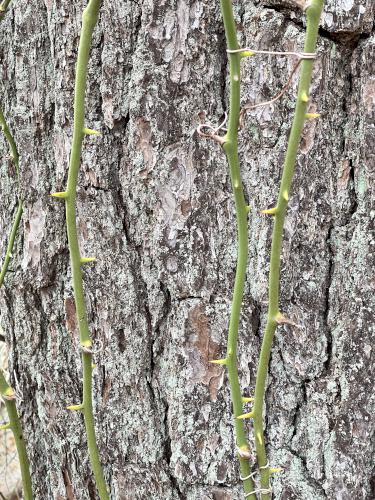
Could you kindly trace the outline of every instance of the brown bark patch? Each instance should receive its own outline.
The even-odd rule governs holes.
[[[75,496],[74,492],[69,473],[67,469],[64,469],[63,471],[63,475],[64,483],[66,491],[66,500],[76,500],[76,496]]]
[[[341,163],[341,167],[339,176],[337,181],[337,185],[338,191],[345,191],[347,188],[349,180],[350,174],[350,165],[349,160],[343,160]]]
[[[75,338],[77,337],[77,324],[76,309],[74,299],[70,297],[69,297],[65,299],[65,309],[66,325],[67,329],[71,335]]]
[[[223,371],[222,367],[211,364],[210,361],[218,357],[220,350],[220,346],[211,340],[210,335],[211,331],[209,318],[205,313],[204,305],[198,305],[189,310],[188,320],[193,334],[191,338],[192,345],[194,352],[190,358],[193,365],[194,381],[201,383],[208,386],[211,401],[216,400],[218,390]]]
[[[142,151],[144,162],[147,167],[140,172],[141,177],[146,178],[155,165],[155,157],[152,145],[152,136],[150,124],[148,121],[143,118],[139,118],[137,121],[138,134],[139,138],[138,145],[139,149]]]

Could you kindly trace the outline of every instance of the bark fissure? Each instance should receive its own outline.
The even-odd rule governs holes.
[[[206,357],[223,349],[235,253],[232,198],[221,150],[190,139],[198,111],[206,109],[215,124],[227,109],[228,62],[218,3],[185,0],[121,2],[104,3],[89,70],[93,87],[88,93],[88,126],[98,126],[104,137],[86,141],[79,193],[80,244],[98,258],[95,267],[84,270],[95,339],[105,339],[96,374],[100,434],[100,446],[113,492],[163,500],[240,497],[228,408],[229,402],[218,367],[207,367]],[[322,20],[312,96],[322,120],[307,125],[297,178],[286,226],[283,267],[283,306],[304,329],[282,328],[274,348],[267,392],[267,443],[273,467],[285,465],[285,472],[275,480],[274,500],[289,497],[304,500],[372,495],[371,473],[362,466],[373,453],[372,428],[365,416],[372,413],[368,380],[373,380],[371,317],[371,199],[374,185],[371,152],[374,148],[372,107],[375,90],[371,74],[375,26],[365,21],[374,11],[372,3],[358,0],[349,13],[331,1]],[[61,184],[66,176],[74,66],[81,10],[71,3],[46,2],[22,9],[16,4],[0,27],[5,41],[1,46],[3,97],[21,149],[28,153],[22,158],[22,191],[25,196],[24,237],[19,239],[6,286],[1,292],[2,333],[11,348],[10,371],[24,389],[23,414],[32,462],[41,464],[36,483],[38,495],[67,497],[60,451],[69,459],[68,472],[76,497],[85,500],[95,496],[83,439],[67,417],[63,406],[80,391],[73,382],[79,375],[76,350],[67,354],[68,347],[77,341],[64,300],[71,298],[62,211],[51,204],[49,187]],[[241,341],[241,386],[246,396],[253,396],[254,370],[264,316],[264,298],[270,229],[255,211],[271,206],[293,103],[293,89],[278,104],[249,113],[240,139],[241,171],[252,208],[249,275],[241,321],[244,335]],[[293,2],[236,2],[236,21],[241,41],[263,48],[301,48],[303,25],[300,10],[293,19]],[[285,81],[287,64],[276,57],[243,60],[241,71],[243,81],[242,104],[269,95]],[[14,197],[4,146],[0,138],[2,205],[0,212],[1,234],[5,234]],[[48,42],[40,37],[40,27],[48,26]],[[201,306],[201,313],[192,329],[191,317]],[[147,452],[142,446],[143,438],[150,444]],[[350,423],[346,415],[357,415]]]
[[[168,430],[169,426],[168,419],[168,412],[169,408],[168,403],[164,402],[165,413],[164,424],[166,435],[165,433],[166,438],[164,442],[164,455],[168,468],[167,473],[171,484],[179,500],[185,500],[186,497],[181,490],[179,485],[178,480],[175,476],[172,471],[171,463],[172,453],[172,441]]]
[[[325,332],[326,338],[326,359],[324,363],[325,372],[329,374],[331,365],[333,344],[331,328],[329,323],[330,319],[330,300],[331,288],[334,270],[334,255],[332,247],[332,240],[333,225],[328,230],[326,238],[327,251],[328,255],[328,265],[326,279],[325,292],[325,296],[323,318],[323,328]]]

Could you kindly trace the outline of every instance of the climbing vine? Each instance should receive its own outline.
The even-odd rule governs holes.
[[[320,19],[324,0],[309,0],[305,6],[307,21],[307,28],[303,52],[277,52],[239,47],[236,27],[231,0],[221,0],[221,8],[225,30],[230,69],[230,97],[228,127],[224,136],[220,134],[226,122],[215,128],[208,124],[201,124],[198,128],[199,135],[211,139],[220,144],[225,152],[229,166],[237,216],[238,248],[237,267],[235,280],[227,346],[226,358],[221,360],[212,360],[213,363],[227,366],[235,424],[236,441],[245,498],[255,500],[258,493],[264,500],[269,499],[272,491],[270,484],[270,475],[283,469],[270,467],[267,457],[264,432],[263,411],[268,370],[273,338],[278,325],[294,324],[279,311],[280,271],[280,259],[284,224],[299,145],[305,120],[319,118],[318,114],[307,112],[310,99],[309,93]],[[275,207],[261,212],[274,217],[268,290],[269,300],[267,320],[258,366],[254,398],[243,397],[238,376],[237,359],[237,343],[248,256],[248,225],[247,216],[250,210],[245,201],[238,154],[238,129],[243,126],[244,116],[249,109],[270,104],[281,97],[290,85],[292,77],[301,64],[299,85],[292,128],[290,133],[278,198]],[[289,77],[287,84],[277,96],[270,101],[252,106],[246,106],[241,110],[240,106],[241,76],[240,59],[264,54],[273,54],[277,56],[297,56],[298,61]],[[243,425],[244,419],[252,419],[256,452],[256,459],[260,477],[260,486],[256,486],[255,479],[258,471],[253,471],[251,466],[252,454]],[[243,403],[253,402],[253,410],[243,414]]]
[[[238,253],[226,353],[225,358],[211,362],[226,367],[231,391],[237,452],[245,498],[255,500],[259,494],[263,500],[268,500],[272,492],[270,477],[273,473],[281,472],[280,468],[271,467],[268,461],[263,416],[266,391],[266,383],[273,340],[277,327],[284,324],[293,324],[280,310],[280,264],[284,226],[298,151],[305,120],[319,118],[318,114],[309,112],[310,88],[319,26],[324,0],[307,0],[305,7],[307,25],[304,52],[275,52],[239,46],[232,0],[220,0],[226,37],[230,71],[230,87],[229,112],[223,123],[216,128],[209,124],[201,124],[198,128],[199,135],[213,140],[221,146],[227,158],[236,211]],[[238,338],[249,250],[249,238],[248,219],[250,208],[245,198],[239,158],[239,132],[244,125],[246,112],[254,107],[267,105],[282,97],[299,68],[300,77],[295,109],[278,196],[274,207],[261,212],[274,218],[273,226],[268,293],[269,298],[267,320],[258,366],[254,397],[244,396],[240,383],[238,368]],[[87,70],[93,31],[97,23],[101,4],[101,0],[90,0],[83,13],[76,71],[74,106],[74,126],[67,186],[65,191],[53,193],[51,196],[65,200],[68,241],[72,271],[74,294],[82,355],[82,378],[83,398],[81,403],[67,406],[70,411],[81,411],[84,418],[89,456],[99,495],[102,500],[110,500],[100,458],[95,431],[92,378],[94,349],[88,321],[81,266],[95,261],[95,257],[82,256],[79,247],[77,225],[77,199],[78,177],[84,138],[89,135],[96,136],[100,133],[85,126],[85,101]],[[241,108],[241,62],[243,58],[260,56],[264,54],[297,57],[297,62],[284,88],[271,101]],[[25,499],[32,499],[32,490],[28,459],[20,421],[17,413],[15,393],[0,370],[0,394],[4,400],[9,416],[9,423],[1,427],[13,430],[20,460]],[[3,115],[0,109],[0,125],[9,144],[17,176],[19,203],[9,235],[4,262],[0,272],[0,288],[3,283],[12,257],[13,249],[23,210],[23,204],[19,184],[19,157],[15,142]],[[247,418],[252,421],[256,454],[254,459],[244,422]],[[3,19],[11,0],[4,0],[0,5],[0,21]],[[252,411],[244,413],[244,404],[253,403]]]
[[[18,414],[16,405],[17,395],[6,379],[2,369],[0,369],[0,397],[4,402],[8,416],[9,422],[1,426],[0,429],[5,430],[7,429],[12,430],[18,454],[20,466],[24,496],[25,500],[32,500],[33,496],[32,491],[32,486],[28,456],[20,418]],[[15,140],[9,128],[2,109],[0,107],[0,126],[9,146],[11,160],[15,166],[17,182],[18,206],[13,221],[9,235],[5,256],[0,272],[0,289],[4,282],[6,274],[8,271],[10,262],[13,256],[13,250],[23,211],[23,201],[21,196],[19,164],[19,155]],[[0,5],[0,22],[4,17],[11,0],[4,0]]]
[[[82,265],[95,261],[95,258],[82,256],[79,247],[76,214],[76,203],[78,176],[83,142],[85,135],[98,135],[98,132],[85,127],[85,98],[87,71],[91,42],[93,31],[98,19],[101,4],[101,0],[90,0],[83,13],[82,20],[82,25],[76,70],[74,109],[74,127],[67,187],[65,192],[52,193],[54,197],[65,199],[66,205],[66,215],[68,239],[72,271],[74,295],[80,335],[80,344],[82,352],[83,382],[83,403],[68,406],[69,410],[82,412],[84,416],[87,441],[92,468],[101,500],[109,499],[108,493],[100,460],[95,431],[92,394],[93,344],[89,329],[82,277]]]

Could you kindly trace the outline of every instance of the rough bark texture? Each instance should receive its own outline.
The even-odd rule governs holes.
[[[85,140],[79,191],[79,226],[83,255],[96,255],[99,261],[84,272],[93,335],[105,345],[97,360],[95,391],[97,429],[106,476],[115,499],[154,499],[225,500],[242,498],[234,447],[229,392],[223,369],[207,362],[224,353],[236,256],[234,208],[226,162],[218,146],[196,138],[199,111],[206,110],[213,122],[219,121],[227,105],[225,42],[218,1],[188,0],[105,0],[95,34],[89,73],[87,127],[101,129],[104,136]],[[270,368],[266,418],[271,465],[285,467],[285,473],[273,479],[275,500],[372,499],[375,495],[373,474],[374,444],[374,244],[375,60],[374,1],[327,0],[312,91],[313,108],[322,112],[322,119],[306,125],[286,226],[282,272],[282,310],[303,326],[300,330],[279,329]],[[23,397],[22,410],[37,499],[94,499],[96,494],[89,470],[82,418],[65,410],[65,405],[80,401],[80,360],[65,227],[64,205],[48,195],[65,187],[72,131],[74,73],[83,1],[17,0],[1,25],[0,46],[1,98],[21,155],[22,184],[26,207],[11,273],[1,294],[1,323],[11,350],[11,372],[17,373]],[[250,259],[240,336],[241,374],[244,391],[252,391],[265,316],[271,221],[257,212],[274,203],[291,120],[297,80],[283,102],[250,113],[241,140],[241,158],[246,192],[251,206]],[[254,47],[293,50],[303,48],[303,20],[293,1],[236,1],[236,12],[242,44]],[[265,58],[244,61],[243,103],[268,99],[283,86],[294,61]],[[2,253],[15,204],[15,181],[5,142],[0,137],[1,165],[0,237]]]

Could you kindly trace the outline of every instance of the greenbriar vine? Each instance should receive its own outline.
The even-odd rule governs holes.
[[[81,256],[78,239],[76,215],[76,195],[79,169],[83,142],[85,135],[99,135],[97,131],[85,128],[85,98],[87,71],[92,35],[98,19],[101,4],[101,0],[89,0],[88,4],[83,13],[82,20],[82,27],[79,46],[76,73],[74,105],[74,127],[67,186],[66,192],[52,193],[52,196],[65,199],[68,240],[71,262],[76,310],[79,327],[82,356],[83,384],[83,400],[80,404],[68,406],[69,410],[83,412],[85,424],[87,441],[91,464],[99,494],[101,500],[109,500],[109,495],[105,481],[96,439],[92,395],[92,380],[93,360],[92,341],[88,325],[87,312],[84,294],[81,265],[93,262],[95,258]]]
[[[0,5],[0,23],[2,19],[3,19],[11,1],[12,0],[3,0],[3,1]]]
[[[254,419],[254,430],[258,465],[260,469],[261,487],[264,491],[270,490],[270,472],[265,445],[263,422],[263,411],[267,376],[272,344],[275,332],[278,325],[293,323],[279,311],[280,279],[280,265],[282,246],[284,224],[295,167],[298,150],[306,118],[314,118],[318,115],[307,113],[310,99],[310,87],[312,78],[313,60],[308,58],[302,61],[301,71],[294,117],[288,143],[283,172],[276,207],[265,212],[274,217],[271,252],[269,279],[269,300],[267,320],[259,361],[256,381],[254,406],[252,418]],[[320,20],[325,0],[311,0],[306,7],[307,25],[304,52],[312,55],[316,49]],[[270,498],[270,493],[265,493],[260,497],[265,500]]]
[[[23,211],[23,201],[20,194],[19,156],[15,141],[8,126],[1,108],[0,109],[0,126],[8,142],[11,153],[11,158],[16,170],[18,199],[19,197],[18,206],[11,229],[9,237],[4,261],[0,273],[0,287],[3,285],[4,279],[7,272],[12,255],[15,240],[20,223]]]
[[[3,371],[0,368],[0,395],[4,402],[7,411],[9,422],[6,424],[0,426],[0,430],[10,429],[13,433],[18,454],[22,479],[23,491],[23,498],[26,500],[32,500],[33,498],[29,462],[20,419],[18,415],[16,404],[16,395],[13,389],[6,381]]]
[[[25,500],[32,500],[33,496],[32,491],[32,486],[28,456],[21,423],[17,410],[16,403],[16,396],[14,391],[5,378],[3,371],[0,368],[0,395],[4,402],[7,412],[9,421],[7,424],[0,426],[0,430],[10,429],[13,433],[18,454],[20,466],[24,496]],[[19,156],[16,144],[13,136],[6,121],[3,111],[0,108],[0,126],[9,145],[12,160],[16,170],[17,181],[18,207],[12,225],[8,240],[4,261],[1,268],[0,275],[0,288],[2,287],[12,256],[15,241],[22,217],[23,209],[23,201],[21,197],[20,190]],[[0,14],[5,13],[10,1],[4,1],[0,6]],[[4,17],[0,15],[0,21]]]
[[[260,493],[262,500],[269,500],[271,495],[270,475],[281,471],[283,469],[270,467],[267,457],[263,424],[263,412],[267,377],[274,334],[278,325],[294,324],[279,311],[280,275],[280,264],[284,224],[295,167],[297,155],[305,120],[319,118],[319,113],[308,113],[309,95],[320,20],[325,0],[307,0],[304,10],[307,17],[307,28],[303,53],[277,52],[239,48],[233,10],[232,0],[221,0],[221,9],[224,23],[230,67],[230,98],[228,127],[225,136],[219,134],[225,123],[216,128],[208,124],[201,124],[198,128],[199,135],[213,140],[220,144],[225,151],[229,166],[236,209],[238,240],[238,250],[237,265],[228,337],[226,358],[211,362],[227,366],[235,423],[236,441],[245,498],[255,500]],[[238,131],[242,124],[244,114],[250,109],[273,102],[282,96],[290,85],[292,77],[301,63],[300,78],[293,122],[289,138],[283,172],[276,206],[261,212],[274,217],[268,290],[269,298],[267,321],[258,366],[254,399],[243,397],[239,382],[237,362],[237,342],[248,255],[248,225],[247,216],[250,210],[245,201],[238,156]],[[288,83],[276,97],[269,101],[240,109],[241,72],[240,63],[242,58],[264,53],[287,56],[292,55],[298,57],[298,61],[289,77]],[[256,459],[260,477],[260,487],[256,486],[255,479],[257,472],[250,465],[252,455],[243,424],[244,419],[252,419],[256,452]],[[253,402],[253,410],[243,414],[243,403]]]
[[[237,345],[240,316],[245,284],[248,255],[248,221],[249,207],[246,203],[241,176],[238,153],[238,133],[240,113],[240,91],[241,87],[240,76],[240,54],[234,52],[230,57],[230,102],[227,133],[224,137],[217,135],[218,129],[213,138],[222,145],[226,155],[230,171],[231,180],[235,203],[236,211],[238,239],[238,249],[237,264],[228,337],[226,358],[222,360],[212,360],[213,363],[225,365],[227,368],[233,406],[234,417],[242,415],[244,403],[251,400],[243,397],[240,386],[238,371],[237,354]],[[254,483],[250,468],[251,451],[249,447],[243,420],[235,419],[235,427],[237,451],[244,488],[247,497],[253,500],[257,497],[250,492],[254,491]],[[238,50],[237,32],[232,7],[231,0],[221,0],[221,7],[227,41],[228,49]]]
[[[23,491],[25,500],[30,500],[33,498],[29,462],[20,419],[18,415],[16,404],[16,396],[12,388],[6,381],[3,371],[0,368],[0,395],[4,402],[7,412],[9,421],[7,424],[0,426],[1,430],[10,429],[13,433],[14,437],[19,459],[23,487]],[[18,231],[23,211],[23,202],[20,196],[19,157],[15,141],[8,126],[3,113],[0,108],[0,126],[8,142],[11,153],[11,157],[16,169],[17,181],[17,188],[19,200],[17,209],[11,229],[8,241],[5,257],[0,273],[0,288],[2,287],[11,259],[16,236]]]

